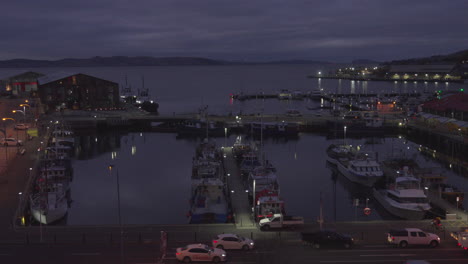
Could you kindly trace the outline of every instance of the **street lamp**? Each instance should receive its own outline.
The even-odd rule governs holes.
[[[118,208],[118,219],[120,230],[120,249],[121,263],[123,264],[123,240],[123,231],[121,217],[120,197],[119,175],[116,167],[117,188],[117,192]],[[112,175],[112,169],[116,166],[114,165],[109,165],[108,167],[110,175],[111,177]]]
[[[26,115],[26,107],[32,107],[28,104],[21,104],[18,106],[23,107],[24,115]]]
[[[15,123],[16,126],[16,120],[12,118],[2,118],[3,121],[9,120],[13,120]],[[16,130],[16,139],[19,140],[19,138],[18,129],[14,129]],[[19,152],[19,144],[17,144],[17,152]],[[5,125],[5,134],[6,132],[6,123]]]
[[[254,178],[253,183],[253,190],[252,194],[253,200],[253,216],[254,222],[256,217],[256,212],[255,207],[256,209],[256,190],[255,192],[256,186],[256,181]]]
[[[16,113],[19,112],[23,113],[23,123],[25,119],[25,111],[21,110],[12,110],[12,113]]]
[[[344,126],[344,145],[346,145],[346,132],[347,126]]]
[[[225,144],[224,144],[226,148],[227,146],[227,127],[224,128],[225,136]]]

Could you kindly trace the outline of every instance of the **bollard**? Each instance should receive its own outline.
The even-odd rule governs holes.
[[[142,238],[141,233],[139,233],[139,237],[138,238],[139,244],[142,244]]]
[[[82,243],[85,244],[86,244],[86,237],[84,232],[82,235]]]

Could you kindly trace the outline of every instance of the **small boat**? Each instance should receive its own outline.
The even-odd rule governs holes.
[[[225,130],[222,124],[218,122],[210,121],[206,121],[206,119],[193,119],[183,122],[178,128],[178,136],[181,137],[185,136],[190,137],[190,136],[197,137],[222,137],[226,136]]]
[[[254,192],[255,190],[255,195],[257,201],[258,199],[258,194],[265,191],[272,192],[279,192],[279,186],[277,177],[276,173],[276,169],[271,166],[269,167],[264,166],[260,166],[251,171],[248,176],[247,187],[250,199],[253,199]]]
[[[348,158],[339,158],[337,165],[339,172],[351,181],[368,187],[372,187],[376,181],[383,177],[383,171],[382,171],[379,163],[375,159],[370,158],[368,154],[363,155],[358,154]]]
[[[275,214],[281,214],[285,215],[285,209],[284,200],[283,200],[276,194],[272,195],[268,195],[259,197],[257,201],[256,212],[255,217],[256,215],[256,220],[259,220],[266,217],[271,217]]]
[[[374,198],[391,214],[404,219],[413,220],[420,220],[424,218],[427,212],[431,207],[426,195],[421,187],[420,180],[411,176],[402,176],[396,178],[394,184],[390,184],[386,189],[373,189]]]
[[[241,173],[244,178],[244,179],[248,177],[249,173],[257,167],[261,166],[261,164],[256,154],[252,152],[251,152],[243,154],[242,161],[241,160],[240,167]]]

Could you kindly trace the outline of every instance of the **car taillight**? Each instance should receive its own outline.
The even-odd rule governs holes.
[[[457,243],[457,246],[461,246],[461,244],[459,243]]]
[[[176,252],[176,255],[180,255],[181,253],[180,252]]]
[[[465,250],[467,250],[468,248],[467,247],[462,248]]]
[[[392,236],[391,239],[394,240],[396,239]]]
[[[218,243],[218,241],[217,240],[213,240],[213,243]]]

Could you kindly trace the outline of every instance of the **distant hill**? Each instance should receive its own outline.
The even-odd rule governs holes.
[[[352,63],[354,65],[359,65],[368,64],[377,65],[382,63],[377,61],[365,59],[356,59],[358,60],[353,60]]]
[[[90,58],[82,59],[73,58],[69,58],[57,60],[42,60],[16,59],[0,61],[0,68],[25,68],[48,67],[98,67],[107,66],[111,67],[122,66],[173,66],[196,65],[245,65],[268,64],[335,64],[329,62],[306,60],[289,60],[265,62],[247,62],[215,60],[211,59],[196,57],[150,57],[146,56],[142,57],[133,57],[121,56],[103,57],[98,56]]]
[[[457,64],[462,62],[463,61],[468,60],[468,49],[461,51],[457,52],[446,55],[437,55],[429,57],[420,58],[416,58],[401,60],[395,60],[390,62],[386,62],[382,64],[391,65],[414,65],[437,64]]]
[[[230,64],[227,62],[203,58],[193,57],[162,57],[158,58],[152,57],[128,57],[124,56],[102,57],[95,57],[84,59],[69,58],[57,60],[40,60],[20,59],[16,59],[0,61],[0,67],[5,68],[16,68],[39,67],[80,67],[113,66],[157,66],[200,65],[219,65]]]

